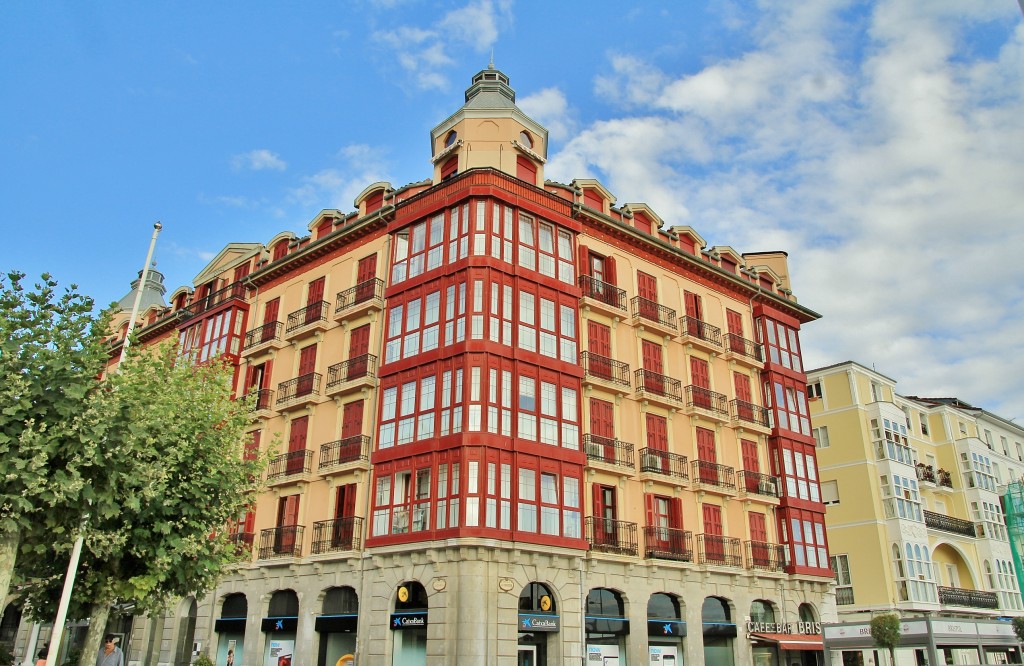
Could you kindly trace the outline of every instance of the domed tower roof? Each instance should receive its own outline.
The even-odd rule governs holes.
[[[148,272],[145,286],[142,292],[139,313],[145,312],[151,306],[167,307],[163,297],[166,292],[163,282],[164,276],[152,266]],[[142,276],[142,271],[139,271],[138,276],[131,284],[131,291],[118,301],[117,305],[120,311],[131,313]]]
[[[546,161],[548,136],[547,130],[524,113],[515,103],[516,95],[504,73],[494,68],[493,63],[472,77],[471,85],[465,90],[465,102],[461,108],[430,131],[435,184],[452,175],[474,168],[493,168],[522,179],[538,187],[543,186],[543,166]]]

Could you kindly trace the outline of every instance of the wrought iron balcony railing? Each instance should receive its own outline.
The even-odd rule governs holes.
[[[229,535],[229,541],[233,544],[238,555],[247,555],[251,554],[255,538],[255,534],[251,532],[236,532]]]
[[[327,386],[328,391],[344,383],[362,378],[375,378],[377,371],[377,356],[370,354],[365,354],[328,367]]]
[[[188,317],[195,317],[227,301],[232,299],[244,301],[245,297],[245,286],[241,281],[237,281],[204,297],[195,297],[195,300],[184,308],[189,312]]]
[[[742,567],[742,560],[740,542],[738,538],[704,533],[697,535],[697,543],[698,561],[702,564],[710,564],[737,567]]]
[[[767,409],[753,403],[737,399],[735,399],[729,402],[731,414],[732,418],[741,421],[765,427],[770,427],[768,411]]]
[[[975,524],[971,521],[966,520],[926,510],[923,510],[924,519],[927,527],[938,530],[969,537],[975,537],[976,533]]]
[[[764,360],[763,346],[760,344],[742,337],[738,335],[729,333],[725,335],[725,347],[726,351],[755,360],[762,363]]]
[[[680,529],[646,526],[643,528],[645,547],[645,557],[650,558],[693,562],[692,532]]]
[[[300,525],[287,525],[261,530],[258,555],[259,559],[268,559],[276,557],[297,557],[301,555],[304,526]]]
[[[322,470],[336,465],[368,459],[368,454],[370,437],[365,435],[357,435],[326,443],[320,447],[320,457],[318,469]]]
[[[318,396],[320,393],[320,387],[322,376],[320,373],[307,373],[307,374],[279,383],[276,404],[281,405],[306,396]]]
[[[288,315],[286,327],[286,334],[291,333],[306,326],[319,322],[327,322],[328,316],[329,304],[325,301],[318,301],[307,306]]]
[[[782,571],[786,563],[786,550],[785,545],[749,540],[745,542],[747,563],[747,568],[757,570]]]
[[[243,349],[248,349],[262,344],[280,340],[283,324],[277,321],[273,321],[246,332]]]
[[[584,450],[589,460],[634,469],[634,444],[614,439],[586,433],[583,438]]]
[[[579,283],[581,289],[582,297],[595,300],[617,309],[626,311],[626,291],[614,285],[601,281],[589,276],[580,276]]]
[[[684,480],[689,480],[687,457],[658,449],[648,447],[640,450],[641,472],[647,472],[660,474]]]
[[[637,535],[637,523],[613,519],[588,516],[585,520],[586,537],[591,547],[591,550],[615,554],[636,556],[638,552]]]
[[[647,320],[674,331],[678,331],[676,310],[661,305],[654,301],[639,296],[635,296],[631,301],[632,313],[633,317]]]
[[[301,450],[280,454],[271,459],[268,465],[268,481],[276,481],[289,477],[310,472],[312,467],[313,450]]]
[[[340,292],[337,295],[335,312],[338,313],[362,303],[374,300],[382,300],[384,295],[384,281],[379,278],[374,278],[358,284],[355,286]]]
[[[587,351],[582,351],[580,355],[580,363],[586,375],[627,387],[630,387],[629,364]]]
[[[959,588],[938,586],[938,596],[940,604],[985,609],[997,609],[999,605],[998,594],[993,592]]]
[[[716,346],[721,346],[721,329],[693,317],[686,316],[680,319],[680,329],[683,335],[687,335],[704,341]]]
[[[682,386],[679,380],[645,369],[637,369],[635,373],[636,389],[639,394],[658,396],[676,401],[682,401]]]
[[[692,468],[692,477],[694,481],[706,485],[730,489],[736,489],[734,468],[712,462],[700,460],[695,460],[691,462]]]
[[[274,391],[270,389],[259,389],[252,390],[244,396],[249,400],[250,411],[260,411],[270,409],[274,403]]]
[[[727,396],[696,385],[687,385],[685,389],[686,396],[685,401],[686,406],[700,409],[725,416],[729,413],[727,407],[728,401]]]
[[[747,494],[753,494],[776,498],[780,497],[779,479],[776,477],[756,472],[745,470],[739,471],[739,484],[741,489],[746,491]]]
[[[363,518],[353,516],[315,522],[313,526],[313,539],[311,545],[311,554],[319,554],[341,551],[356,550],[360,549],[363,525]]]

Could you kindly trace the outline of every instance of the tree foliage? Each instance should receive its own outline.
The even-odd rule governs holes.
[[[898,615],[890,613],[876,616],[871,619],[870,626],[870,633],[877,646],[885,648],[889,651],[891,663],[895,666],[895,649],[899,644],[901,637],[901,621]]]
[[[103,337],[108,334],[108,316],[93,314],[93,300],[79,293],[74,285],[59,294],[57,282],[47,274],[29,288],[24,283],[24,274],[12,272],[0,277],[0,602],[6,597],[24,531],[39,526],[48,516],[69,514],[82,503],[83,477],[94,462],[82,456],[69,429],[97,387],[96,379],[108,358]],[[61,539],[63,524],[50,532],[50,539]]]
[[[88,480],[81,495],[90,503],[85,545],[70,617],[88,617],[90,604],[119,602],[132,603],[145,612],[160,610],[169,598],[211,591],[225,567],[238,560],[238,552],[225,527],[248,508],[260,486],[265,460],[245,453],[245,431],[251,417],[245,402],[231,400],[232,367],[218,362],[195,366],[178,357],[173,345],[155,349],[132,350],[122,369],[103,380],[103,390],[95,392],[73,427],[83,436],[90,434],[93,455],[103,463]],[[34,586],[29,595],[32,608],[47,613],[59,598],[59,565],[67,559],[44,540],[26,544],[35,565],[24,570],[48,584]]]
[[[1012,624],[1013,630],[1019,641],[1024,642],[1024,617],[1020,616],[1012,618]]]

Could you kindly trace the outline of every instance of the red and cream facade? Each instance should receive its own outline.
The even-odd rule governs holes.
[[[277,450],[258,504],[231,529],[250,557],[206,599],[183,601],[173,618],[136,622],[128,641],[128,662],[171,663],[189,635],[222,666],[231,647],[238,665],[261,666],[290,653],[294,666],[331,665],[349,653],[361,664],[570,664],[618,658],[618,663],[814,663],[817,623],[836,614],[799,345],[800,326],[818,317],[792,296],[784,252],[740,254],[726,245],[709,248],[692,228],[666,225],[646,204],[621,204],[596,180],[578,180],[566,185],[543,180],[548,133],[519,110],[505,74],[490,68],[475,76],[462,108],[431,131],[433,178],[397,189],[379,182],[362,192],[352,213],[325,209],[310,224],[308,237],[282,234],[265,244],[230,244],[188,288],[172,293],[169,310],[150,309],[139,332],[144,343],[174,337],[205,358],[220,352],[237,361],[237,393],[253,400],[253,442]]]

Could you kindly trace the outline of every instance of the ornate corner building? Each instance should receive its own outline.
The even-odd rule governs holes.
[[[137,618],[126,639],[129,664],[180,663],[194,641],[224,666],[230,648],[236,665],[342,665],[349,654],[363,664],[736,664],[821,663],[820,621],[836,615],[799,336],[802,325],[818,317],[792,296],[785,252],[740,253],[727,246],[710,247],[690,226],[669,226],[645,203],[622,204],[595,179],[562,184],[544,180],[548,132],[518,109],[506,75],[490,67],[474,76],[463,106],[431,131],[432,178],[399,188],[375,182],[358,195],[355,211],[322,210],[303,239],[284,233],[265,243],[229,244],[194,281],[148,309],[138,335],[146,345],[174,337],[201,361],[223,354],[237,363],[236,393],[250,396],[254,416],[250,437],[263,448],[278,440],[265,491],[231,531],[247,558],[207,599],[187,599],[167,618]],[[145,288],[163,293],[162,276],[154,272]]]
[[[916,652],[917,663],[1020,663],[1020,647],[1006,618],[1022,614],[1021,590],[1014,533],[1007,528],[1024,508],[1018,482],[1024,469],[1024,429],[1012,422],[954,398],[927,398],[897,395],[895,380],[850,361],[808,372],[812,414],[831,551],[836,578],[836,600],[840,623],[825,628],[825,642],[835,664],[862,664],[872,658],[873,642],[865,630],[873,614],[896,611],[904,621],[899,651]]]

